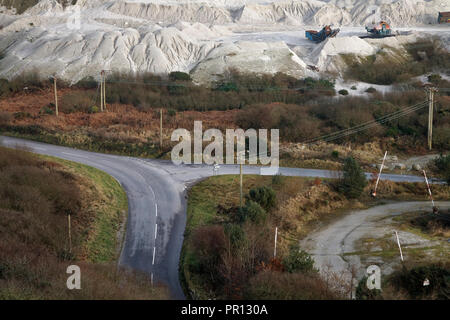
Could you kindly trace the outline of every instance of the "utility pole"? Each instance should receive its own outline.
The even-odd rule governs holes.
[[[397,241],[400,253],[401,261],[403,262],[404,260],[402,252],[402,250],[398,235],[397,231],[395,231]]]
[[[103,70],[101,71],[100,88],[100,96],[101,102],[100,109],[102,113],[103,111]]]
[[[278,230],[277,226],[275,229],[274,247],[274,258],[276,258],[277,241]]]
[[[428,125],[428,147],[430,151],[432,148],[432,133],[433,119],[434,99],[434,93],[437,91],[436,88],[431,87],[427,89],[428,98],[429,106]]]
[[[69,252],[72,253],[72,247],[71,230],[71,216],[72,215],[68,214],[68,225],[69,241]]]
[[[161,107],[160,112],[160,150],[164,149],[163,148],[163,110]]]
[[[243,165],[244,164],[240,163],[240,206],[242,209],[243,195]]]
[[[59,114],[58,103],[57,88],[56,77],[52,78],[54,79],[54,87],[55,103],[55,113],[57,117]]]
[[[387,154],[387,151],[385,151],[385,152],[382,163],[380,169],[375,186],[373,193],[372,191],[372,196],[375,197],[376,197],[376,193],[377,187],[379,183],[380,178],[383,168],[384,170],[384,165]]]
[[[243,152],[242,150],[243,156],[243,161],[244,163],[241,162],[240,165],[240,207],[244,206],[243,205],[243,164],[247,163],[246,162],[246,152],[249,152],[245,150]],[[240,163],[239,156],[240,155],[237,155],[237,161],[239,161]]]
[[[423,172],[424,176],[428,191],[430,198],[432,203],[433,213],[438,213],[438,209],[435,205],[432,195],[432,194],[428,180],[426,174],[425,170],[423,170]]]
[[[104,111],[106,111],[106,77],[104,69],[102,72],[103,72],[103,97]]]

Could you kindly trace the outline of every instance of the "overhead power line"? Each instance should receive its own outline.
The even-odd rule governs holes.
[[[384,119],[380,121],[375,121],[368,125],[360,128],[354,129],[350,128],[350,130],[339,135],[322,140],[327,142],[339,139],[344,137],[350,135],[357,133],[361,131],[367,130],[381,124],[398,119],[408,114],[416,111],[427,106],[426,104],[419,106],[414,109],[408,110],[405,111],[400,114]]]
[[[325,135],[308,140],[303,143],[306,144],[313,144],[317,142],[322,141],[326,142],[335,140],[365,130],[369,129],[380,124],[400,118],[410,113],[414,112],[427,106],[427,100],[420,103],[397,111],[392,113],[370,121],[361,124],[353,127],[348,128]]]

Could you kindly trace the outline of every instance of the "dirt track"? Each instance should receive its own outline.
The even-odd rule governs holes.
[[[357,249],[355,245],[358,240],[368,235],[375,238],[381,236],[386,230],[380,227],[379,222],[380,218],[398,215],[404,213],[422,210],[431,212],[431,206],[430,202],[399,202],[395,203],[377,206],[364,210],[351,211],[342,218],[310,234],[308,237],[301,241],[302,248],[310,253],[314,258],[316,266],[321,272],[331,271],[338,275],[342,276],[347,283],[351,278],[350,269],[353,265],[356,269],[356,278],[360,279],[365,273],[366,266],[361,264],[360,256],[356,255],[344,255],[347,253],[354,253]],[[443,201],[435,203],[440,209],[450,208],[450,201]],[[402,243],[402,235],[400,235],[400,240]],[[383,271],[382,267],[382,273],[386,273],[387,270]],[[405,259],[409,258],[405,255]]]

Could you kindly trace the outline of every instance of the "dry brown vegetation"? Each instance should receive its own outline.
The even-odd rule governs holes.
[[[401,267],[397,267],[394,271],[383,280],[383,290],[368,290],[366,286],[366,278],[361,279],[356,290],[356,298],[366,300],[450,300],[450,266],[448,262],[443,262],[433,263],[429,261],[419,264],[406,261]],[[423,285],[425,279],[429,280],[428,287]]]
[[[282,273],[268,270],[270,271],[264,271],[251,278],[247,294],[251,299],[286,300],[327,300],[342,299],[343,297],[335,293],[332,289],[332,285],[315,273],[309,273],[305,274],[299,273]]]
[[[99,231],[95,223],[98,215],[105,207],[104,203],[109,201],[101,188],[85,177],[55,161],[45,160],[24,151],[0,148],[0,299],[96,299],[163,298],[168,297],[163,289],[151,289],[148,279],[141,275],[134,275],[123,270],[117,270],[115,259],[107,253],[91,250],[96,246],[95,233]],[[68,290],[66,286],[67,275],[66,268],[72,264],[80,265],[82,276],[82,290]],[[68,213],[72,218],[72,235],[73,251],[69,251],[67,220]],[[103,261],[96,264],[92,261]]]
[[[431,215],[424,212],[416,212],[404,215],[400,217],[396,220],[400,223],[400,227],[407,230],[416,229],[421,233],[434,239],[436,238],[441,239],[445,241],[450,237],[450,209],[445,210],[441,209],[438,214]]]
[[[60,117],[54,117],[54,98],[50,81],[41,80],[34,74],[24,75],[10,82],[0,79],[0,130],[6,133],[58,144],[98,151],[153,157],[160,157],[170,150],[170,136],[173,129],[182,128],[192,130],[194,120],[202,120],[204,130],[211,128],[221,129],[241,127],[246,128],[280,128],[283,164],[330,168],[339,168],[344,156],[331,157],[331,152],[311,152],[319,150],[314,146],[307,146],[307,150],[297,150],[307,140],[372,120],[425,100],[425,95],[420,85],[416,84],[389,94],[372,93],[365,97],[334,97],[333,83],[327,80],[299,79],[281,75],[269,76],[243,75],[232,71],[227,79],[211,88],[196,86],[188,80],[166,79],[150,74],[135,76],[114,74],[110,78],[107,87],[107,113],[98,113],[99,99],[97,83],[91,79],[87,79],[72,87],[60,83],[59,97]],[[350,147],[373,159],[380,156],[366,145],[374,142],[381,149],[406,155],[426,153],[426,107],[396,121],[377,125],[365,131],[324,144],[329,148]],[[442,151],[448,150],[450,120],[448,110],[449,96],[443,92],[437,95],[437,113],[434,126],[434,147]],[[158,145],[159,137],[159,108],[164,110],[163,140],[166,145],[161,152]],[[444,80],[439,80],[444,82],[438,85],[448,86]]]
[[[376,54],[360,59],[356,59],[354,55],[344,55],[344,60],[348,63],[349,67],[346,73],[347,77],[370,83],[385,85],[406,82],[417,76],[425,74],[433,70],[438,70],[444,72],[450,68],[450,53],[445,47],[443,41],[436,37],[420,40],[416,42],[405,45],[405,52],[403,53],[398,49],[386,47],[387,50],[379,50]]]
[[[298,248],[289,246],[293,243],[295,233],[278,220],[285,219],[286,212],[281,212],[284,203],[295,197],[301,189],[309,190],[314,186],[318,186],[320,182],[301,178],[275,177],[272,182],[270,177],[249,176],[245,178],[244,189],[246,193],[251,189],[264,185],[275,190],[277,206],[273,207],[266,201],[267,215],[265,219],[242,221],[239,205],[239,196],[237,186],[238,180],[233,176],[222,176],[209,179],[193,187],[189,194],[188,217],[184,247],[182,255],[183,278],[187,293],[197,299],[215,298],[248,299],[319,299],[342,298],[341,293],[331,286],[331,279],[322,278],[315,272],[307,254],[295,261],[303,266],[299,269],[299,265],[292,266],[286,258],[298,252]],[[273,239],[275,226],[279,226],[280,234],[277,253],[277,258],[273,258]],[[268,283],[267,278],[273,279]],[[297,292],[292,288],[297,287]]]
[[[268,211],[266,219],[243,223],[239,222],[239,176],[216,176],[203,181],[193,187],[189,192],[188,217],[182,260],[182,268],[186,290],[193,298],[301,299],[327,299],[348,297],[352,287],[337,275],[331,272],[319,275],[314,273],[302,272],[286,273],[285,258],[291,254],[291,245],[309,233],[312,229],[320,226],[350,209],[364,208],[369,204],[378,204],[369,195],[375,181],[370,181],[359,199],[349,200],[337,190],[336,180],[328,179],[313,179],[279,176],[272,177],[252,176],[245,176],[243,190],[246,195],[250,190],[263,186],[273,189],[276,196],[276,205]],[[408,199],[406,200],[429,200],[425,183],[395,183],[381,180],[377,193],[377,201]],[[436,200],[450,198],[450,188],[445,185],[432,185],[433,193]],[[275,225],[279,229],[277,255],[277,259],[273,259],[273,242]],[[309,291],[301,288],[311,288]]]

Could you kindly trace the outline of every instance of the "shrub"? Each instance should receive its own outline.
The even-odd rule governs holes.
[[[53,115],[55,111],[54,112],[55,105],[52,103],[48,104],[50,105],[45,106],[42,108],[41,109],[39,113],[41,114],[52,115]]]
[[[9,124],[13,117],[11,113],[7,112],[0,112],[0,126],[7,125]]]
[[[237,84],[233,82],[222,82],[224,83],[220,83],[216,86],[215,90],[228,92],[232,91],[239,92]]]
[[[279,173],[277,174],[272,176],[272,185],[279,186],[283,183],[283,176]]]
[[[244,231],[241,226],[236,224],[230,223],[229,223],[225,225],[224,229],[225,233],[228,237],[230,240],[231,244],[233,248],[237,248],[240,247],[245,238],[245,234]]]
[[[309,77],[308,77],[304,79],[304,83],[307,88],[312,89],[329,89],[332,91],[331,89],[334,89],[335,84],[334,83],[334,82],[327,79],[316,79]]]
[[[19,1],[15,0],[4,0],[0,2],[0,3],[6,7],[7,8],[15,8],[17,13],[17,14],[21,14],[27,10],[29,8],[35,5],[40,1],[38,0],[23,0]]]
[[[99,108],[96,106],[92,106],[90,109],[89,113],[98,113],[99,112]]]
[[[314,261],[310,255],[306,252],[302,250],[298,245],[294,245],[290,247],[288,256],[283,259],[283,265],[286,271],[290,273],[300,272],[305,273],[313,272],[318,271],[314,267]]]
[[[20,112],[16,112],[12,115],[14,115],[14,119],[19,120],[27,118],[30,118],[31,116],[31,114],[27,112],[26,112],[18,111]]]
[[[344,59],[349,66],[346,72],[347,77],[357,80],[375,84],[386,85],[408,81],[415,77],[435,69],[447,70],[450,66],[450,54],[445,48],[442,40],[436,39],[419,40],[415,43],[408,43],[405,47],[409,55],[408,57],[403,57],[403,60],[393,62],[391,58],[387,56],[383,50],[376,54],[365,58],[358,58],[353,55],[343,55]],[[399,52],[398,57],[402,56]]]
[[[0,96],[4,97],[13,95],[20,92],[23,92],[26,87],[28,92],[32,92],[49,86],[50,84],[49,80],[42,79],[38,73],[33,71],[34,72],[29,72],[23,73],[19,75],[13,79],[9,81],[5,79],[0,79]]]
[[[367,287],[367,277],[363,277],[358,283],[355,294],[357,300],[373,300],[382,299],[381,290],[377,289],[372,289],[372,290]]]
[[[333,150],[331,154],[332,157],[334,158],[338,158],[339,156],[339,152],[335,150]]]
[[[435,160],[435,164],[449,185],[450,183],[450,154],[446,156],[442,155],[440,155],[440,157]]]
[[[237,215],[237,218],[240,223],[245,223],[243,222],[250,221],[256,223],[261,223],[265,221],[267,217],[267,213],[266,212],[257,202],[251,200],[247,200],[246,203],[244,207],[239,208]]]
[[[183,96],[188,94],[189,93],[189,89],[186,86],[178,84],[169,84],[167,87],[167,88],[169,95],[174,96]],[[137,100],[137,102],[132,104],[134,104],[136,107],[139,103],[139,100]]]
[[[167,112],[169,117],[172,117],[176,115],[176,110],[172,109],[169,109]]]
[[[352,86],[351,89],[352,90],[357,90],[357,87],[356,86]]]
[[[264,271],[259,273],[249,280],[249,285],[246,291],[245,296],[246,299],[264,300],[316,300],[323,299],[327,300],[340,298],[338,295],[330,290],[330,286],[317,274],[287,273],[272,271]]]
[[[364,91],[368,93],[374,93],[378,91],[374,88],[372,87],[371,87],[368,88]]]
[[[187,73],[176,71],[175,72],[171,72],[169,75],[169,79],[172,81],[191,81],[191,78],[189,74]]]
[[[280,136],[286,141],[300,141],[315,137],[320,134],[319,125],[316,118],[312,117],[308,112],[307,108],[292,104],[274,103],[272,104],[254,104],[245,108],[237,113],[235,121],[237,125],[244,129],[252,128],[259,129],[261,128],[270,129],[280,128]]]
[[[415,267],[409,270],[405,268],[403,268],[399,271],[394,272],[390,277],[388,281],[398,290],[404,289],[412,299],[435,298],[448,300],[450,297],[450,269],[440,264],[433,264],[428,265]],[[428,279],[430,282],[428,286],[423,286],[424,279]]]
[[[345,96],[349,94],[349,93],[346,89],[342,89],[338,91],[339,94]]]
[[[441,75],[437,74],[432,74],[427,77],[428,81],[434,84],[438,84],[442,79]]]
[[[82,112],[90,112],[93,103],[95,99],[92,95],[81,92],[73,92],[67,94],[62,97],[61,102],[60,110],[65,113]]]
[[[225,235],[223,226],[213,225],[209,226],[203,226],[195,229],[192,239],[192,245],[199,265],[193,267],[199,268],[200,271],[207,273],[214,278],[214,275],[217,271],[218,264],[220,260],[220,257],[225,247]]]
[[[83,79],[76,84],[76,85],[78,88],[89,89],[95,89],[99,87],[99,83],[91,76],[89,77],[83,78]],[[110,101],[108,101],[109,94],[107,94],[107,102],[110,103]],[[105,87],[108,89],[108,86]],[[109,93],[108,91],[107,89],[107,93]]]
[[[436,127],[433,131],[433,145],[441,150],[449,150],[450,148],[450,127],[446,126],[441,126],[443,127]]]
[[[351,157],[345,159],[343,171],[343,176],[339,184],[339,190],[349,198],[358,198],[361,194],[367,184],[367,181],[364,173],[359,165],[355,159]]]
[[[435,38],[422,39],[414,43],[407,44],[406,48],[408,52],[412,57],[415,63],[423,68],[414,68],[418,72],[425,73],[427,69],[439,69],[444,70],[450,68],[450,52],[446,48],[444,43],[437,37],[433,37]]]
[[[246,195],[246,199],[249,200],[253,201],[257,203],[263,208],[266,210],[270,210],[271,209],[275,206],[276,202],[276,195],[273,189],[269,187],[265,186],[261,187],[258,187],[250,190],[248,195]]]

